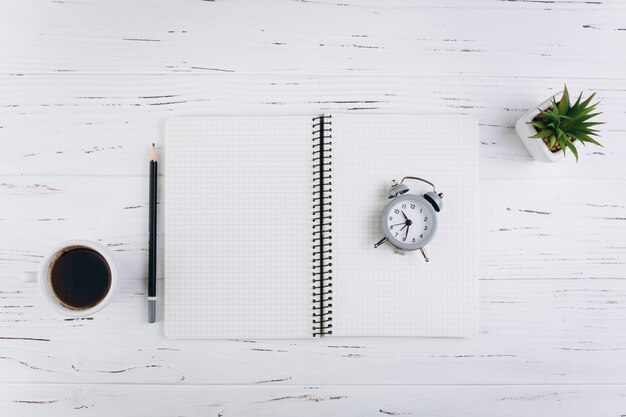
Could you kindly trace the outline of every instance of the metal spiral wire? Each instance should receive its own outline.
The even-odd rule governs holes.
[[[312,330],[314,338],[332,334],[332,200],[332,116],[321,116],[312,118],[313,142],[312,146],[313,150],[313,204],[312,261],[313,265],[312,294],[313,309],[312,318]]]

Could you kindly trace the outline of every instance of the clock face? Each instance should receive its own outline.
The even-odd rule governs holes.
[[[383,227],[383,231],[389,242],[400,249],[409,250],[416,250],[426,245],[434,236],[437,225],[437,219],[435,211],[432,207],[423,197],[415,195],[403,195],[391,201],[385,210],[382,223]]]

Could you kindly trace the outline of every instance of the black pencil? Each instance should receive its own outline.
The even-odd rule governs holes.
[[[157,186],[158,172],[157,151],[154,142],[151,149],[150,161],[149,216],[149,243],[148,266],[148,322],[153,324],[156,320],[156,306],[157,302],[156,285],[157,251]]]

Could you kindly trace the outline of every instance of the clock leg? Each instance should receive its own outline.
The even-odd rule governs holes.
[[[420,252],[421,252],[426,262],[429,262],[429,259],[424,249],[422,248],[420,248]]]
[[[378,247],[387,241],[387,238],[386,237],[382,239],[374,245],[374,248],[377,248]]]

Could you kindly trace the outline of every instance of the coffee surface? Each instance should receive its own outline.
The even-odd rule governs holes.
[[[105,298],[111,288],[111,271],[104,257],[94,250],[86,248],[74,248],[65,252],[58,257],[51,267],[50,280],[52,289],[57,298],[69,308],[78,309],[86,309],[94,306]]]

